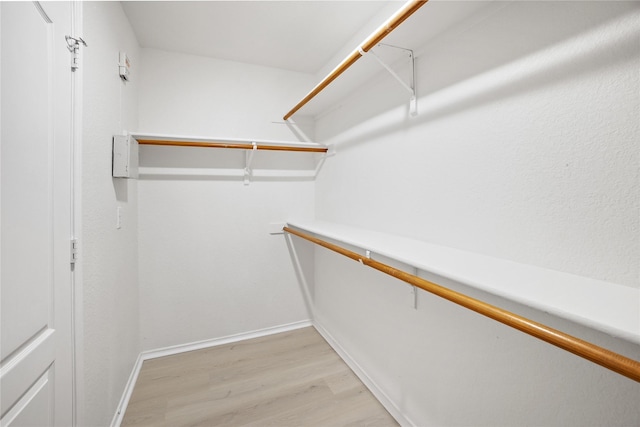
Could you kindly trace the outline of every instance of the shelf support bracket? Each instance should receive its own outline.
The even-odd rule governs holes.
[[[412,299],[413,309],[416,310],[418,309],[418,288],[415,286],[411,285],[412,289],[412,296],[411,294]],[[417,267],[413,267],[413,275],[418,277],[419,271]]]
[[[257,150],[257,146],[256,142],[252,142],[252,149],[245,152],[245,158],[244,181],[245,186],[249,185],[252,172],[251,167],[252,160],[254,155]]]
[[[328,158],[336,155],[336,150],[335,145],[329,145],[328,148],[327,152],[323,153],[318,162],[316,166],[314,174],[315,179],[318,175],[326,159]]]
[[[406,83],[384,60],[371,49],[366,53],[361,47],[358,49],[361,55],[369,54],[399,82],[402,87],[410,93],[410,116],[417,116],[417,104],[415,78],[415,67],[414,54],[413,50],[386,44],[380,43],[375,47],[386,47],[403,51],[408,55],[410,63],[410,74],[409,83]]]

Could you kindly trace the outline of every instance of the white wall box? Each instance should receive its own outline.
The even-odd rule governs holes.
[[[113,177],[118,178],[138,178],[138,143],[136,139],[131,136],[117,135],[113,137],[112,168]]]

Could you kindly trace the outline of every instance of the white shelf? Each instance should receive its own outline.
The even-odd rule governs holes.
[[[140,179],[152,179],[160,177],[198,178],[207,177],[243,178],[246,186],[253,179],[287,179],[310,180],[315,179],[327,156],[333,155],[335,151],[324,145],[313,142],[285,141],[204,136],[189,136],[170,134],[161,134],[142,132],[130,132],[130,139],[134,139],[141,145],[177,147],[181,149],[192,147],[198,148],[239,149],[244,152],[244,163],[239,168],[219,167],[205,168],[201,167],[175,167],[163,165],[159,167],[152,165],[139,166]],[[264,157],[261,166],[271,165],[275,168],[254,169],[252,166],[255,150],[265,150],[277,153],[291,152],[296,154],[322,155],[314,158],[314,165],[312,169],[283,169],[274,163],[273,157],[265,162]]]
[[[640,289],[487,256],[397,236],[329,222],[318,221],[292,220],[287,223],[292,227],[366,250],[401,262],[417,268],[552,314],[629,341],[640,344]]]
[[[286,141],[255,139],[247,139],[223,137],[203,136],[190,136],[170,134],[162,134],[142,132],[130,132],[130,135],[137,140],[166,141],[207,143],[222,142],[232,144],[250,144],[255,143],[260,145],[275,146],[309,148],[327,148],[326,146],[318,143],[312,142]]]

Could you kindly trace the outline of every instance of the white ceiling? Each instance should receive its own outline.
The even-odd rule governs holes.
[[[161,49],[236,61],[309,73],[317,73],[337,51],[379,12],[393,2],[400,6],[404,3],[398,0],[374,1],[353,0],[289,1],[237,1],[145,1],[123,2],[123,7],[142,47]]]

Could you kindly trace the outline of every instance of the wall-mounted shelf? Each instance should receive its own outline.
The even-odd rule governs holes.
[[[312,142],[299,142],[268,140],[209,137],[168,135],[164,134],[138,133],[131,133],[131,136],[137,140],[139,145],[151,145],[172,146],[193,147],[220,148],[233,149],[283,151],[308,152],[326,153],[329,147]]]
[[[539,267],[515,262],[402,237],[329,222],[319,221],[289,220],[289,225],[302,230],[359,248],[384,257],[392,259],[413,267],[507,299],[635,343],[640,345],[640,290],[626,286]]]
[[[208,148],[239,150],[245,150],[244,165],[240,168],[233,168],[171,167],[140,166],[139,171],[140,177],[214,177],[243,178],[244,184],[248,185],[252,177],[271,179],[281,178],[286,179],[314,179],[323,164],[326,157],[333,154],[332,148],[313,142],[304,142],[214,137],[174,135],[133,132],[128,136],[136,141],[137,145],[150,146],[183,147]],[[254,155],[258,151],[308,153],[322,156],[316,161],[314,169],[296,170],[275,170],[271,169],[253,170]]]
[[[319,83],[300,101],[288,112],[282,118],[287,121],[294,114],[321,92],[363,56],[378,44],[390,33],[420,8],[427,3],[428,0],[409,0],[405,5],[389,18],[374,32],[361,43],[335,68]],[[415,87],[414,85],[412,99],[412,111],[415,111]],[[413,62],[413,52],[411,58]],[[385,68],[389,69],[385,64]]]
[[[411,239],[321,221],[289,221],[283,231],[323,247],[430,293],[556,346],[640,383],[640,361],[615,352],[530,319],[439,284],[443,278],[479,289],[599,330],[634,343],[640,343],[640,290],[592,279],[435,245]],[[384,263],[384,257],[399,261],[416,269],[414,274]],[[329,240],[346,243],[360,249],[348,249]],[[419,270],[434,276],[428,279],[420,275]]]

